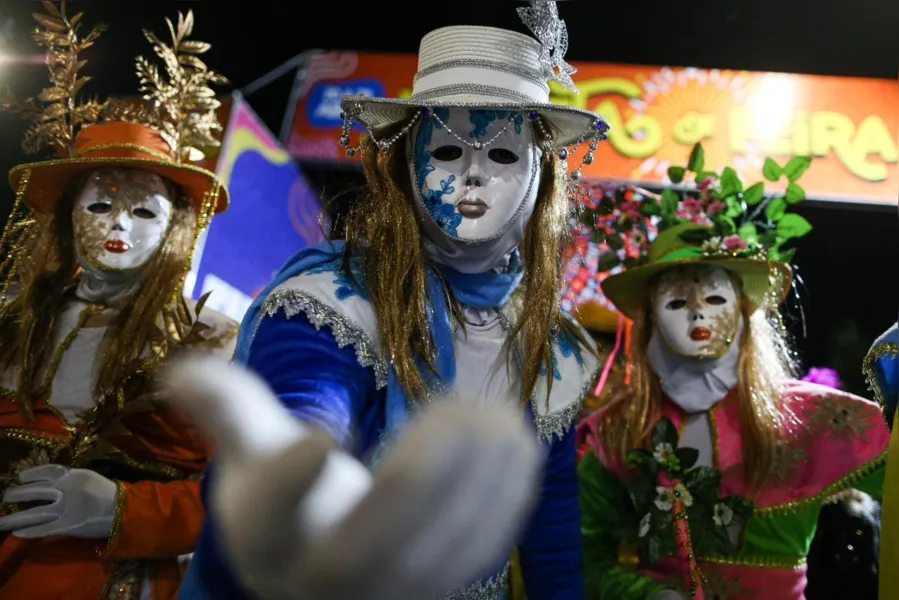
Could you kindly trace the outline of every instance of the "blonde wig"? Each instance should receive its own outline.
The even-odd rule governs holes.
[[[23,244],[15,298],[0,308],[0,369],[17,369],[17,395],[20,411],[29,418],[33,416],[33,403],[49,394],[49,383],[41,380],[54,351],[53,345],[57,320],[69,300],[80,275],[75,246],[72,219],[73,205],[88,178],[86,174],[72,180],[53,215],[36,215]],[[141,358],[153,335],[159,331],[158,323],[164,310],[178,311],[185,268],[189,267],[197,225],[197,216],[189,200],[181,195],[174,185],[167,182],[173,203],[171,224],[163,243],[144,268],[139,289],[118,310],[105,334],[101,359],[95,365],[95,394],[98,399],[114,394],[136,370]]]
[[[744,477],[750,491],[759,491],[771,482],[777,456],[777,443],[794,417],[783,397],[784,383],[795,374],[796,366],[777,308],[752,310],[744,295],[740,292],[744,328],[739,349],[737,396],[743,440]],[[630,362],[630,385],[603,408],[603,443],[612,456],[621,461],[631,449],[649,447],[652,429],[662,416],[662,393],[659,380],[649,364],[647,350],[652,331],[650,301],[655,295],[655,288],[651,285],[645,306],[633,319]],[[731,276],[739,291],[742,285],[737,277]]]
[[[368,138],[362,145],[361,154],[366,186],[341,215],[332,215],[331,236],[345,238],[344,270],[351,278],[350,259],[357,259],[376,315],[384,349],[396,372],[399,381],[411,398],[421,399],[428,395],[428,384],[418,365],[419,361],[431,375],[435,372],[435,348],[427,312],[428,300],[426,273],[428,262],[424,248],[424,233],[415,210],[407,156],[403,143],[381,150]],[[544,147],[539,195],[520,250],[525,274],[517,296],[521,309],[513,326],[513,334],[521,343],[523,356],[522,381],[523,404],[532,397],[542,370],[552,373],[552,339],[555,334],[565,335],[583,348],[588,348],[583,335],[562,315],[560,304],[563,276],[561,252],[568,235],[567,223],[569,190],[565,165],[554,152]],[[460,307],[448,285],[443,286],[454,322],[464,326]],[[377,137],[389,136],[394,132],[386,131]]]

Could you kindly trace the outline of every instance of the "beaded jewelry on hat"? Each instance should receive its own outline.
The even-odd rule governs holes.
[[[570,91],[578,92],[570,75],[577,71],[563,59],[568,46],[568,35],[564,21],[560,20],[555,1],[531,0],[529,8],[518,9],[518,15],[539,40],[538,46],[532,38],[511,32],[489,28],[450,27],[430,33],[422,42],[416,85],[440,72],[449,73],[441,85],[414,92],[410,100],[384,100],[376,107],[373,100],[357,96],[344,99],[340,143],[351,158],[359,149],[351,146],[351,134],[355,124],[363,125],[371,141],[381,152],[388,149],[408,134],[421,119],[435,119],[441,128],[465,145],[479,151],[486,149],[507,129],[524,117],[532,123],[537,139],[565,161],[570,155],[570,148],[586,143],[588,147],[582,162],[570,175],[572,180],[580,179],[584,165],[592,164],[598,144],[607,138],[610,127],[607,121],[599,115],[549,103],[548,81],[555,81]],[[453,107],[496,111],[497,120],[507,120],[505,126],[490,140],[476,140],[452,130],[436,113],[436,108]],[[503,74],[520,86],[515,89],[494,84],[492,78],[459,81],[453,78],[457,70],[467,69]],[[468,56],[445,58],[447,52],[459,54],[459,49],[478,42],[491,34],[499,40],[482,42],[492,60],[483,60]],[[385,122],[398,127],[390,136],[378,138],[376,132],[383,129]],[[372,114],[379,110],[401,111],[396,119]],[[565,136],[559,136],[557,118],[567,118]],[[499,61],[499,53],[508,58]]]

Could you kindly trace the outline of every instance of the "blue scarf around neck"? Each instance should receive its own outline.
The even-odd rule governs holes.
[[[457,300],[464,305],[478,309],[500,308],[507,302],[521,281],[523,270],[516,251],[508,269],[504,273],[492,272],[477,274],[464,274],[444,266],[429,267],[427,273],[427,288],[429,299],[428,314],[436,350],[435,368],[438,381],[434,386],[451,386],[455,378],[455,361],[453,345],[453,330],[443,282],[450,287]],[[273,290],[286,281],[310,270],[331,265],[334,271],[339,271],[345,246],[344,242],[336,241],[306,248],[295,255],[282,267],[273,280],[252,303],[242,322],[238,336],[235,360],[243,365],[247,363],[256,329],[263,316],[263,306]],[[393,366],[389,365],[387,392],[387,435],[391,436],[406,422],[411,401],[398,381]]]

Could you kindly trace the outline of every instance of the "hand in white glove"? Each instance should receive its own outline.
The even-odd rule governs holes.
[[[541,458],[534,434],[527,429],[519,412],[448,403],[435,406],[409,428],[381,464],[374,481],[362,463],[337,450],[324,434],[312,432],[289,414],[261,381],[241,369],[206,359],[179,364],[168,378],[178,394],[175,401],[213,441],[217,449],[215,478],[210,496],[210,509],[238,576],[260,599],[349,600],[435,597],[471,582],[509,549],[533,502]]]
[[[17,537],[29,539],[56,536],[67,536],[91,539],[104,539],[110,537],[115,514],[118,488],[114,482],[93,471],[85,469],[72,469],[58,464],[49,464],[25,470],[18,476],[22,485],[9,488],[3,495],[3,503],[43,502],[48,503],[0,517],[0,531],[11,531]]]

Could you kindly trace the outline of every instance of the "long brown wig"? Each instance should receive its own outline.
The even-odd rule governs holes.
[[[49,392],[46,382],[39,379],[51,358],[57,319],[70,299],[80,274],[76,256],[72,217],[73,204],[88,178],[85,174],[72,180],[53,215],[36,215],[22,250],[24,257],[18,275],[20,288],[15,298],[0,308],[0,368],[18,370],[17,395],[21,412],[30,418],[33,414],[33,404]],[[180,292],[184,272],[190,261],[198,219],[190,203],[175,186],[167,182],[173,202],[172,221],[163,243],[144,268],[139,290],[120,307],[106,332],[102,347],[102,357],[95,365],[95,395],[102,398],[114,392],[133,371],[157,326],[161,313],[166,309],[173,309]]]
[[[407,153],[400,142],[383,151],[368,139],[363,142],[361,156],[366,185],[347,207],[345,214],[331,214],[331,237],[345,238],[344,270],[351,278],[350,259],[358,259],[377,320],[384,350],[395,369],[399,381],[411,398],[421,399],[427,396],[428,384],[416,361],[421,362],[430,373],[434,374],[435,348],[427,313],[428,299],[426,276],[428,261],[424,249],[424,233],[415,210]],[[563,280],[561,252],[568,235],[567,223],[569,191],[565,164],[548,148],[543,148],[542,173],[537,201],[520,248],[524,274],[518,295],[527,300],[518,303],[521,308],[512,331],[522,346],[522,403],[531,399],[543,368],[552,373],[552,336],[559,331],[583,348],[588,348],[586,340],[561,312],[560,303]],[[464,326],[460,307],[448,286],[443,286],[454,321]],[[382,132],[378,137],[390,136],[392,132]]]
[[[739,350],[737,396],[743,440],[744,478],[751,492],[761,490],[770,482],[776,462],[777,443],[790,423],[792,414],[782,397],[784,383],[795,374],[796,365],[776,308],[753,310],[741,292],[741,308],[744,324]],[[630,360],[630,386],[603,408],[603,443],[613,457],[621,461],[631,449],[649,447],[652,429],[662,416],[662,394],[659,380],[649,364],[646,352],[652,332],[649,299],[655,296],[652,285],[645,306],[633,319]],[[738,290],[742,288],[739,279],[731,276]]]

